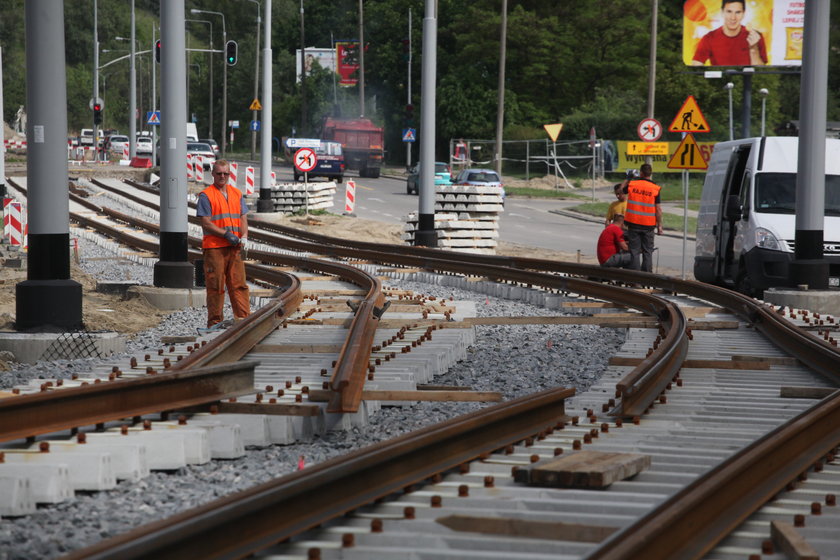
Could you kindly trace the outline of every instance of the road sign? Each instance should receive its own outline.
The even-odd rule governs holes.
[[[309,148],[301,148],[295,152],[294,159],[294,166],[300,171],[305,173],[313,170],[317,163],[317,157],[313,149]]]
[[[416,142],[416,128],[407,128],[403,129],[402,138],[402,142]]]
[[[668,129],[669,132],[700,133],[708,133],[710,130],[708,123],[702,113],[693,95],[690,95],[683,104]]]
[[[260,129],[260,121],[258,120],[252,120],[249,125],[249,129],[252,131],[259,131]]]
[[[146,114],[147,124],[152,125],[161,125],[160,118],[160,111],[148,111]]]
[[[240,128],[240,124],[239,120],[229,120],[228,122],[228,126],[232,129],[236,129]]]
[[[686,134],[670,161],[668,162],[667,167],[673,169],[689,169],[706,170],[708,165],[702,154],[692,134]]]
[[[658,155],[668,155],[669,151],[668,150],[669,147],[668,142],[627,142],[627,155],[651,156]]]
[[[254,97],[254,99],[249,107],[249,110],[256,111],[262,110],[262,107],[258,99]]]
[[[321,146],[321,139],[303,138],[287,138],[285,143],[288,148],[317,148]]]
[[[663,130],[661,123],[652,117],[641,120],[637,128],[638,135],[641,140],[648,142],[655,142],[661,137]]]
[[[557,138],[563,127],[563,123],[558,123],[556,124],[548,124],[544,125],[544,128],[550,137],[553,143]]]

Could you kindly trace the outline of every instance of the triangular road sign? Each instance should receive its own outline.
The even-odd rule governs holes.
[[[697,103],[693,95],[690,95],[683,104],[668,129],[669,132],[702,133],[710,132],[710,128]]]
[[[666,166],[671,169],[692,169],[705,170],[709,167],[702,155],[698,145],[692,134],[686,134],[669,162]]]
[[[558,123],[556,124],[548,124],[544,125],[544,128],[550,137],[553,143],[557,138],[563,127],[563,123]]]
[[[262,110],[262,106],[257,98],[254,98],[254,99],[248,109],[254,111],[258,111]]]

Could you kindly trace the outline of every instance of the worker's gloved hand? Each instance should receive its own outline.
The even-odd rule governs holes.
[[[249,245],[248,239],[247,237],[243,237],[241,238],[240,239],[240,245],[239,245],[242,250],[247,250]]]
[[[226,231],[224,235],[225,239],[229,242],[234,246],[238,246],[240,242],[240,238],[230,231]]]

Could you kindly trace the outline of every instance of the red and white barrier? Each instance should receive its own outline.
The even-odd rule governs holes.
[[[200,183],[204,183],[204,158],[200,155],[196,155],[194,161],[196,182]]]
[[[234,187],[237,187],[237,180],[238,164],[235,162],[229,162],[229,170],[230,174],[228,180],[228,184]]]
[[[5,140],[4,138],[4,146],[7,148],[26,148],[27,144],[27,142],[25,141],[21,141]]]
[[[246,190],[245,194],[250,195],[254,194],[255,190],[254,185],[255,181],[254,176],[254,168],[249,166],[250,167],[246,167],[245,182],[246,180]]]
[[[129,152],[129,147],[130,146],[126,145],[123,147],[122,158],[124,160],[128,160],[130,159]]]
[[[23,233],[24,229],[23,208],[21,203],[6,197],[3,201],[4,231],[4,238],[8,239],[10,244],[19,246],[23,245]]]
[[[274,171],[272,171],[271,174],[271,187],[274,187],[276,184],[276,175]]]
[[[353,213],[355,208],[355,194],[356,186],[354,181],[348,180],[345,187],[345,213]]]
[[[193,173],[193,159],[191,155],[187,155],[187,179],[188,181],[192,180],[194,176]]]

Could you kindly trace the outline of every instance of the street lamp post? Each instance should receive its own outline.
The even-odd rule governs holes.
[[[212,129],[213,119],[213,58],[212,22],[208,20],[194,19],[186,19],[187,22],[196,22],[208,24],[210,28],[209,45],[210,52],[208,53],[209,59],[209,85],[208,89],[209,91],[209,110],[208,133],[208,139],[213,137]]]
[[[130,62],[130,87],[129,128],[129,154],[132,159],[136,156],[136,117],[137,109],[136,86],[136,41],[134,38],[135,22],[134,17],[134,0],[131,1],[131,38],[127,38],[116,36],[114,40],[121,41],[131,41]]]
[[[260,30],[261,18],[260,14],[261,10],[261,3],[257,0],[248,0],[258,5],[256,24],[256,45],[255,49],[256,53],[255,65],[254,74],[255,72],[254,85],[254,100],[257,100],[259,91],[258,87],[259,81]],[[251,135],[251,160],[255,160],[257,131],[252,126]],[[256,122],[258,118],[258,112],[255,108],[252,112],[252,121]]]
[[[761,123],[761,137],[765,136],[765,120],[766,102],[766,98],[769,93],[768,89],[762,88],[758,91],[762,98]]]
[[[222,155],[225,156],[227,145],[227,63],[225,61],[223,67],[223,89],[222,112],[221,145]],[[225,16],[220,12],[197,9],[191,9],[191,14],[197,14],[202,13],[206,14],[217,15],[222,18],[223,32],[223,45],[227,45],[226,32]]]
[[[734,139],[733,111],[733,93],[734,83],[728,82],[724,87],[728,90],[729,102],[729,137],[730,141]]]

